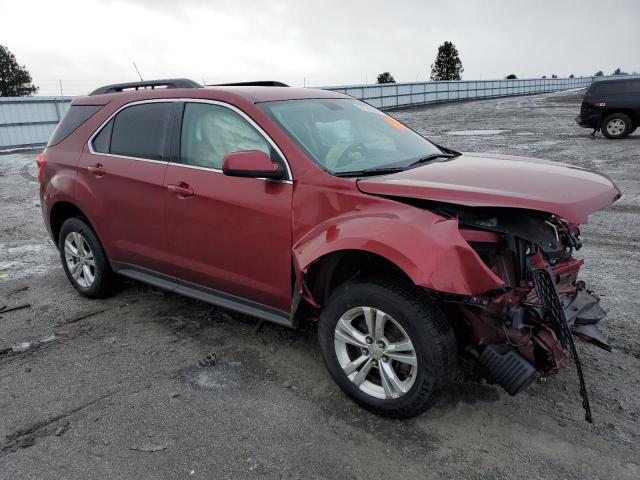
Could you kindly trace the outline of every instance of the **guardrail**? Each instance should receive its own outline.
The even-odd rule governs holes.
[[[402,83],[378,85],[356,85],[323,87],[325,89],[348,94],[381,109],[392,109],[465,100],[514,96],[553,92],[588,87],[592,81],[618,77],[580,77],[575,78],[522,79],[510,80],[473,80],[426,82]],[[73,97],[0,97],[0,150],[45,146],[55,127],[66,111]]]

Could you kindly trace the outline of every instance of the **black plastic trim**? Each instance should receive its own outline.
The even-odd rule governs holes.
[[[208,84],[205,86],[256,86],[279,87],[288,87],[290,86],[282,82],[269,80],[270,81],[259,81],[237,82],[230,83],[212,84]]]
[[[155,89],[157,87],[163,87],[168,89],[183,88],[201,88],[203,86],[192,80],[181,78],[175,79],[168,79],[121,83],[103,86],[91,92],[89,96],[113,93],[120,93],[126,90]]]
[[[186,281],[142,267],[126,263],[111,261],[112,270],[121,275],[176,293],[248,315],[263,319],[276,324],[293,328],[293,323],[289,313],[276,308],[220,291]]]

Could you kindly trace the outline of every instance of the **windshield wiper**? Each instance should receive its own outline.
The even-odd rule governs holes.
[[[427,163],[433,160],[440,158],[452,158],[460,155],[458,153],[458,155],[446,153],[437,153],[435,154],[431,154],[421,158],[409,165],[407,168],[411,168],[417,166],[421,164]]]
[[[382,175],[392,173],[398,173],[406,169],[403,167],[385,167],[381,168],[374,168],[352,171],[339,172],[335,172],[334,175],[340,177],[370,176],[375,175]]]

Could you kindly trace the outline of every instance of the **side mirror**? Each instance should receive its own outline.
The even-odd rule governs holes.
[[[281,179],[284,177],[284,171],[281,165],[273,162],[269,156],[265,152],[253,150],[241,151],[229,153],[224,157],[222,170],[224,174],[229,176],[258,178]]]

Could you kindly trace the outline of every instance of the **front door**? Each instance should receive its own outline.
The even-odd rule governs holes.
[[[186,102],[184,106],[178,151],[178,163],[170,163],[165,176],[168,240],[175,276],[180,280],[230,295],[237,301],[247,300],[288,312],[291,305],[292,286],[291,275],[291,217],[292,185],[291,181],[273,181],[256,178],[243,178],[226,176],[221,172],[223,159],[227,153],[248,150],[260,150],[276,156],[273,145],[245,115],[231,107],[216,103]]]

